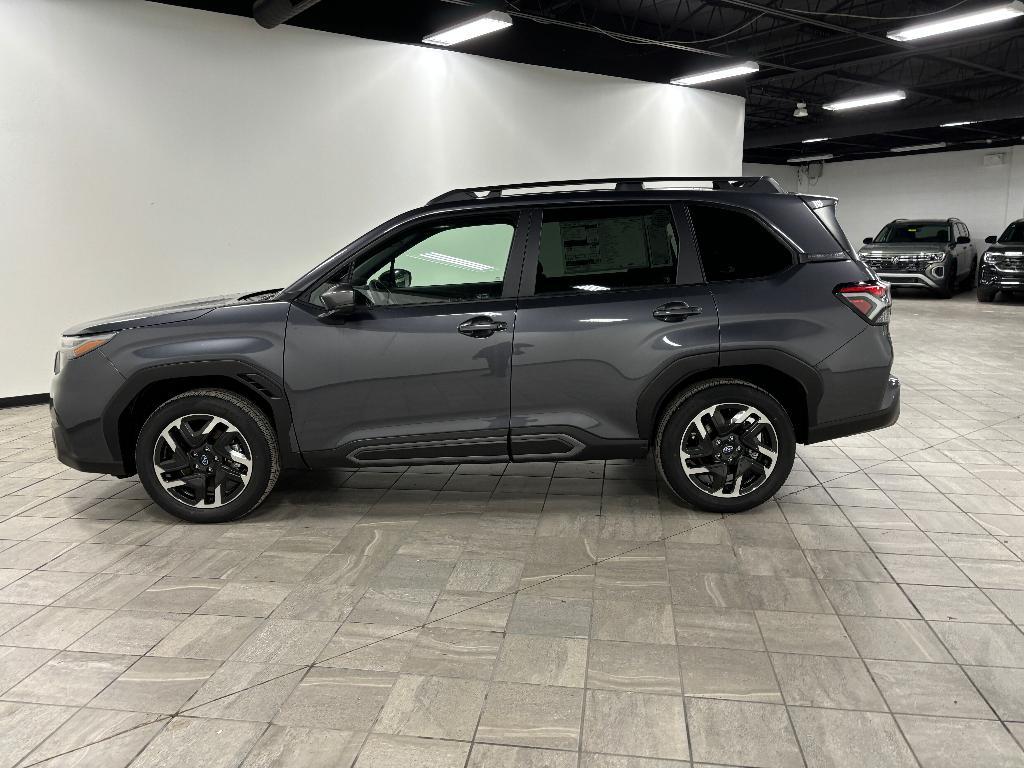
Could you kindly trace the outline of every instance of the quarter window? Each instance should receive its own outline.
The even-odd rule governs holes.
[[[711,281],[722,281],[765,277],[778,272],[793,264],[793,255],[763,224],[750,215],[733,209],[711,205],[691,204],[689,208],[695,235],[707,279]]]
[[[596,209],[550,209],[544,212],[535,290],[537,294],[603,291],[675,284],[678,260],[678,240],[669,206]]]

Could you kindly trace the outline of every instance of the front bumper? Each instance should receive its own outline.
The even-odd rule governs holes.
[[[1002,269],[990,264],[983,264],[979,272],[978,285],[996,290],[1019,290],[1024,291],[1024,270],[1008,269]]]
[[[900,413],[900,383],[897,377],[889,376],[880,410],[834,421],[819,424],[809,428],[807,443],[815,443],[887,427],[896,423]]]
[[[97,456],[95,434],[83,440],[74,436],[61,421],[53,404],[51,402],[50,411],[52,437],[58,460],[67,466],[82,472],[101,474],[108,474],[120,477],[127,476],[123,462],[103,455]]]

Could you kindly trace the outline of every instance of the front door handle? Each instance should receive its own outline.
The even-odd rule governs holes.
[[[457,327],[458,333],[475,338],[485,338],[490,336],[497,332],[506,330],[507,326],[506,322],[494,319],[488,316],[479,316],[463,322]]]
[[[702,308],[698,307],[692,306],[684,302],[669,302],[656,308],[652,313],[654,318],[666,322],[678,322],[692,316],[698,315],[702,313]]]

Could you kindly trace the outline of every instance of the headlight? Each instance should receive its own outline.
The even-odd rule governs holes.
[[[55,374],[59,372],[69,360],[81,357],[110,341],[117,333],[89,336],[62,336],[61,342],[54,368]]]
[[[986,263],[991,264],[995,263],[1002,254],[1000,253],[986,252],[983,256],[983,262]]]
[[[943,252],[929,252],[927,253],[922,253],[921,257],[931,262],[938,262],[943,260],[946,258],[946,254]]]

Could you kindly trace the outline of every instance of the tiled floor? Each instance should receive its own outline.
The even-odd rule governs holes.
[[[899,426],[873,434],[800,449],[792,479],[775,503],[726,519],[685,509],[658,488],[651,463],[527,464],[287,475],[259,513],[241,523],[207,527],[178,524],[149,503],[135,482],[79,475],[54,461],[44,407],[0,410],[0,766],[84,766],[323,767],[678,768],[683,765],[778,766],[1024,766],[1024,302],[980,306],[968,294],[951,301],[898,297],[892,326],[905,396]]]

